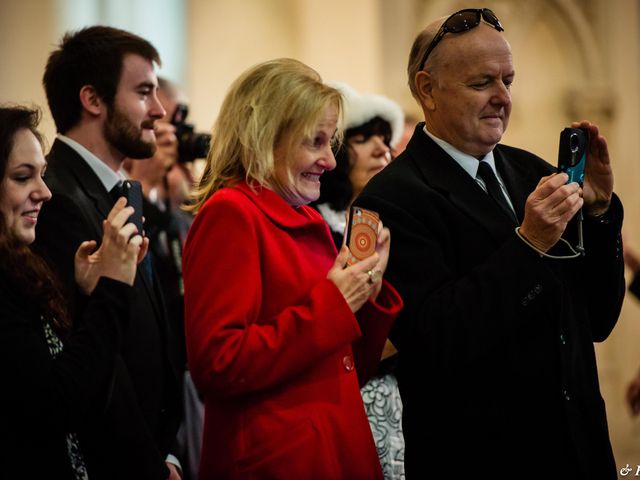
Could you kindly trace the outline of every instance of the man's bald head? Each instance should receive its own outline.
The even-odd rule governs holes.
[[[447,33],[429,55],[424,69],[415,73],[412,92],[421,105],[429,132],[465,153],[480,158],[493,149],[500,140],[507,127],[511,110],[511,100],[510,87],[515,74],[512,61],[511,48],[501,32],[482,21],[478,26],[459,33]],[[418,64],[424,60],[424,54],[414,62]]]

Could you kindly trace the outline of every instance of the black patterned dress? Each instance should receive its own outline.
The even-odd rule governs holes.
[[[115,355],[121,342],[123,329],[128,325],[128,308],[134,299],[132,287],[114,280],[102,278],[87,302],[86,310],[80,319],[80,326],[63,339],[65,344],[45,319],[49,318],[3,268],[0,261],[0,376],[3,380],[3,390],[0,396],[0,423],[3,433],[0,437],[0,449],[9,460],[3,468],[0,478],[82,480],[100,475],[101,471],[91,463],[98,449],[80,436],[94,431],[102,420],[106,392],[111,378]],[[133,478],[125,473],[121,478]]]
[[[66,440],[67,450],[72,469],[76,480],[88,480],[88,474],[77,436],[75,433],[67,433]],[[51,356],[55,359],[63,350],[63,344],[44,317],[41,316],[46,340]]]

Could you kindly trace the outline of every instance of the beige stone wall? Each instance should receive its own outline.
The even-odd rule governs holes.
[[[0,102],[11,102],[41,106],[44,114],[42,128],[48,138],[53,138],[55,128],[46,106],[46,98],[41,83],[44,67],[51,47],[56,40],[55,2],[48,0],[0,0],[0,76]]]
[[[192,100],[192,120],[198,124],[209,127],[213,121],[229,84],[245,69],[259,62],[280,57],[294,57],[312,66],[327,80],[343,80],[352,83],[354,87],[368,91],[381,91],[382,85],[379,25],[381,21],[377,2],[369,0],[324,0],[320,2],[312,0],[246,0],[238,2],[226,0],[193,0],[188,3],[190,25],[189,29],[187,83]]]
[[[597,121],[608,139],[616,176],[616,190],[625,202],[627,243],[640,251],[640,68],[640,8],[638,0],[486,0],[483,5],[492,8],[503,22],[513,49],[517,76],[513,87],[514,109],[505,142],[529,149],[555,163],[559,131],[573,119],[589,118]],[[405,69],[408,52],[415,34],[430,20],[468,6],[468,2],[441,0],[186,0],[187,13],[186,90],[191,100],[191,119],[201,131],[211,126],[229,83],[243,70],[259,61],[282,56],[293,56],[315,67],[325,79],[345,80],[361,91],[383,93],[397,100],[409,112],[420,113],[406,87]],[[59,36],[56,13],[62,0],[0,0],[0,101],[34,102],[46,106],[40,82],[46,55]],[[628,297],[618,326],[609,340],[598,347],[602,388],[608,404],[611,433],[619,464],[640,464],[640,422],[630,419],[623,400],[627,382],[640,367],[640,303]],[[47,114],[43,127],[51,139],[54,130]]]

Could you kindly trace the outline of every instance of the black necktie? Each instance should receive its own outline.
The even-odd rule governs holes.
[[[495,201],[504,213],[518,225],[518,221],[513,210],[507,201],[494,172],[491,166],[486,162],[480,160],[477,176],[482,179],[486,187],[487,192],[491,198]]]
[[[110,195],[114,203],[123,195],[122,183],[118,181],[115,185],[109,192]]]

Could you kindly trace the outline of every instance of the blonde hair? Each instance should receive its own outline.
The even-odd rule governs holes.
[[[281,58],[259,64],[249,69],[233,82],[224,100],[219,114],[212,131],[212,141],[202,178],[194,194],[194,202],[189,210],[197,212],[216,191],[244,180],[251,184],[267,185],[276,183],[274,149],[282,149],[284,161],[288,162],[292,149],[301,142],[311,137],[326,108],[333,105],[342,111],[342,101],[339,91],[322,83],[321,78],[317,72],[303,63],[293,59]]]

